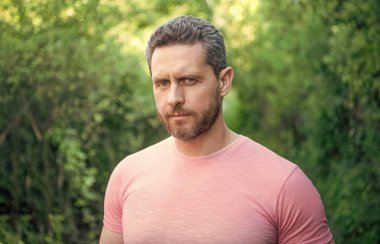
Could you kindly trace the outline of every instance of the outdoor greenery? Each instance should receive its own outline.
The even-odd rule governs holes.
[[[157,120],[151,88],[151,82],[144,55],[145,46],[150,33],[158,25],[177,15],[192,15],[207,19],[221,29],[225,36],[229,63],[235,70],[234,88],[224,102],[227,123],[236,131],[252,138],[299,165],[312,180],[318,189],[324,202],[329,224],[337,243],[380,243],[380,6],[380,2],[376,0],[361,1],[357,0],[271,0],[265,1],[235,0],[202,0],[194,1],[164,0],[57,0],[1,0],[0,5],[0,243],[97,243],[102,225],[104,191],[113,168],[124,157],[158,141],[167,136]]]

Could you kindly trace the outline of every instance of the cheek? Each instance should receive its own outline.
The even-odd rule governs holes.
[[[156,92],[153,93],[154,100],[156,104],[156,107],[160,102],[160,97],[158,93]]]
[[[218,91],[219,90],[214,87],[209,87],[206,89],[199,90],[197,93],[192,94],[193,96],[189,100],[188,98],[189,103],[191,99],[191,102],[194,107],[198,107],[200,109],[204,109],[204,107],[208,107],[217,94]]]
[[[162,96],[157,95],[159,94],[154,94],[154,98],[156,109],[156,110],[160,112],[161,111],[163,110],[165,105],[165,101]]]

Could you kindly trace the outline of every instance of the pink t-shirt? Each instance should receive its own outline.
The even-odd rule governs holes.
[[[234,142],[221,150],[210,155],[199,157],[186,156],[177,151],[172,137],[125,158],[114,170],[109,181],[105,197],[104,216],[104,226],[111,231],[123,234],[124,242],[129,244],[170,243],[241,244],[256,243],[329,243],[332,238],[327,223],[322,202],[319,194],[311,182],[297,166],[257,143],[244,136],[240,136]]]

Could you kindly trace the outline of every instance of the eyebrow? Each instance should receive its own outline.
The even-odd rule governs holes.
[[[178,80],[186,78],[190,78],[199,80],[203,78],[201,77],[203,76],[199,75],[187,74],[189,75],[184,74],[186,75],[181,75],[178,79]]]
[[[185,72],[185,74],[175,77],[176,80],[182,80],[180,79],[190,78],[200,80],[203,78],[201,75],[195,74],[186,74]],[[161,77],[157,76],[159,77],[152,77],[152,81],[156,83],[157,82],[164,80],[170,80],[170,78],[168,77]]]

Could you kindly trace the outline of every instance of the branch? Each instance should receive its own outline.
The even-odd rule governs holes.
[[[28,110],[27,113],[27,115],[30,121],[34,132],[38,141],[41,141],[42,139],[42,134],[38,127],[36,122],[30,110]]]
[[[23,108],[21,112],[14,116],[13,120],[9,123],[5,129],[1,132],[0,137],[0,144],[1,146],[6,139],[8,135],[14,127],[15,128],[20,122],[22,114],[26,112],[27,111],[29,106],[29,102],[28,102],[26,103],[25,103]]]

